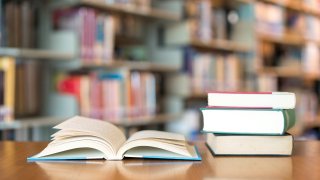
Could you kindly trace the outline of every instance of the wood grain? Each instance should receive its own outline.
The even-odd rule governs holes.
[[[39,152],[46,146],[47,142],[0,142],[0,154],[1,160],[0,169],[1,179],[206,179],[217,178],[266,179],[320,179],[320,142],[316,141],[300,141],[294,143],[294,154],[290,157],[261,157],[257,156],[249,157],[245,157],[241,156],[237,157],[213,156],[207,149],[203,142],[197,142],[200,151],[203,159],[201,162],[182,161],[152,160],[128,159],[121,161],[107,161],[103,160],[87,161],[53,162],[27,162],[26,158]]]

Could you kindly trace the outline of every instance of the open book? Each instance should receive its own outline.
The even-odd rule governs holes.
[[[29,161],[54,160],[96,159],[120,160],[126,157],[142,158],[165,159],[192,160],[202,160],[195,146],[189,145],[183,135],[173,133],[147,130],[137,132],[127,139],[120,129],[110,123],[93,119],[77,116],[75,116],[54,127],[55,129],[59,129],[59,131],[52,135],[52,140],[45,149],[38,154],[28,158]]]

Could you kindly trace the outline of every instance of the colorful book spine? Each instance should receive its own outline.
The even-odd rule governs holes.
[[[95,72],[84,75],[68,75],[60,80],[57,85],[59,93],[69,94],[75,97],[79,103],[79,110],[80,114],[85,116],[107,120],[113,122],[117,122],[125,119],[129,119],[141,117],[147,117],[154,116],[157,112],[157,107],[156,77],[154,74],[146,72],[131,72],[128,77],[124,74],[116,72]],[[129,87],[129,91],[127,92],[125,87]]]

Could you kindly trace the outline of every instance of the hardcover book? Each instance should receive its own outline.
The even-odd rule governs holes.
[[[240,109],[232,108],[234,109],[212,108],[203,108],[201,109],[203,116],[203,131],[207,132],[229,134],[261,134],[268,135],[266,134],[277,135],[281,135],[295,125],[295,109]]]
[[[208,92],[208,106],[216,107],[239,108],[260,108],[281,109],[291,109],[295,108],[296,99],[294,93],[284,92]]]
[[[40,153],[28,158],[28,161],[65,160],[108,159],[106,160],[120,160],[125,157],[138,158],[161,159],[190,160],[202,160],[195,146],[189,145],[184,136],[174,133],[147,130],[137,132],[127,139],[120,129],[110,123],[79,116],[75,116],[56,126],[54,128],[59,130],[58,132],[52,135],[52,142],[42,151]]]
[[[293,136],[289,134],[285,134],[281,136],[270,136],[266,135],[262,136],[252,135],[234,135],[216,134],[208,133],[206,143],[211,152],[216,155],[275,155],[283,155],[283,156],[292,154],[293,144]]]

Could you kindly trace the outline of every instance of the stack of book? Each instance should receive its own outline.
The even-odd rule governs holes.
[[[201,109],[203,116],[203,132],[207,133],[207,138],[206,143],[210,150],[216,155],[291,155],[293,146],[293,136],[286,132],[295,125],[295,108],[296,99],[294,93],[284,92],[260,92],[256,93],[212,92],[208,94],[208,107]]]

